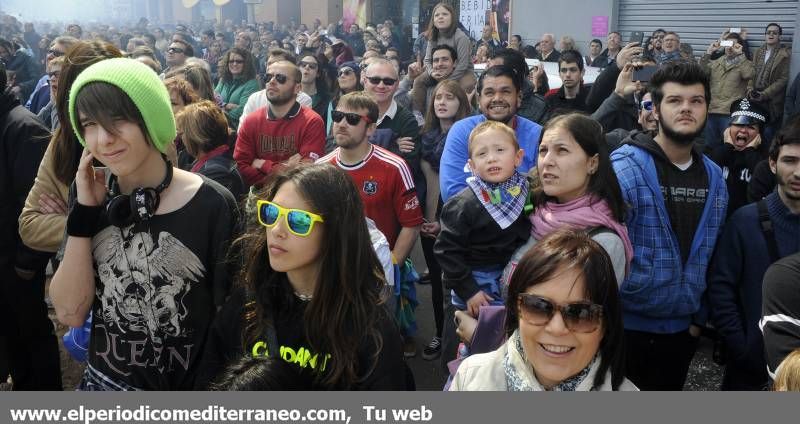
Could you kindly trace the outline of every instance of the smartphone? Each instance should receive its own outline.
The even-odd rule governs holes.
[[[640,69],[634,70],[632,78],[633,81],[649,82],[652,76],[658,68],[655,66],[645,66]]]
[[[723,40],[720,42],[720,46],[723,47],[733,47],[734,43],[734,40]]]
[[[632,31],[629,39],[629,43],[637,43],[641,46],[644,40],[644,33],[641,31]]]
[[[737,27],[732,27],[729,29],[729,33],[741,33],[741,28]]]

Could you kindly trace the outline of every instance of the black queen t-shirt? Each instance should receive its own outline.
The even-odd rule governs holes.
[[[189,390],[193,387],[200,356],[204,349],[208,331],[218,306],[222,305],[229,291],[230,281],[226,260],[230,243],[238,228],[238,210],[232,195],[220,185],[204,177],[204,182],[190,201],[178,210],[153,217],[145,222],[121,228],[102,222],[100,231],[92,238],[92,250],[95,268],[96,294],[93,309],[93,323],[89,351],[89,375],[104,382],[103,387],[115,389],[170,390]]]

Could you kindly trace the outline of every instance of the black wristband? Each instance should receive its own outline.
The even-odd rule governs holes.
[[[67,218],[66,231],[68,236],[79,237],[85,237],[92,238],[98,231],[98,223],[103,211],[103,206],[86,206],[76,202],[70,211]]]

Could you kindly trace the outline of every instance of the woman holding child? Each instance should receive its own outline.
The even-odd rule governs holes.
[[[534,211],[529,217],[530,229],[530,240],[515,252],[503,273],[501,292],[505,294],[508,280],[512,279],[521,257],[542,239],[562,228],[570,228],[583,231],[608,254],[613,269],[614,281],[619,285],[625,277],[626,269],[632,257],[632,249],[624,224],[624,204],[620,189],[612,169],[601,126],[595,121],[581,114],[568,114],[554,118],[548,122],[542,132],[534,181],[531,188]],[[463,340],[475,343],[472,336],[483,323],[468,311],[458,311],[454,314],[459,322],[457,333]]]

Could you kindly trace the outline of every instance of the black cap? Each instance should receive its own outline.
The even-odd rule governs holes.
[[[746,97],[733,102],[731,106],[731,125],[750,125],[757,124],[763,126],[768,120],[768,114],[767,110],[758,104],[750,101]]]

